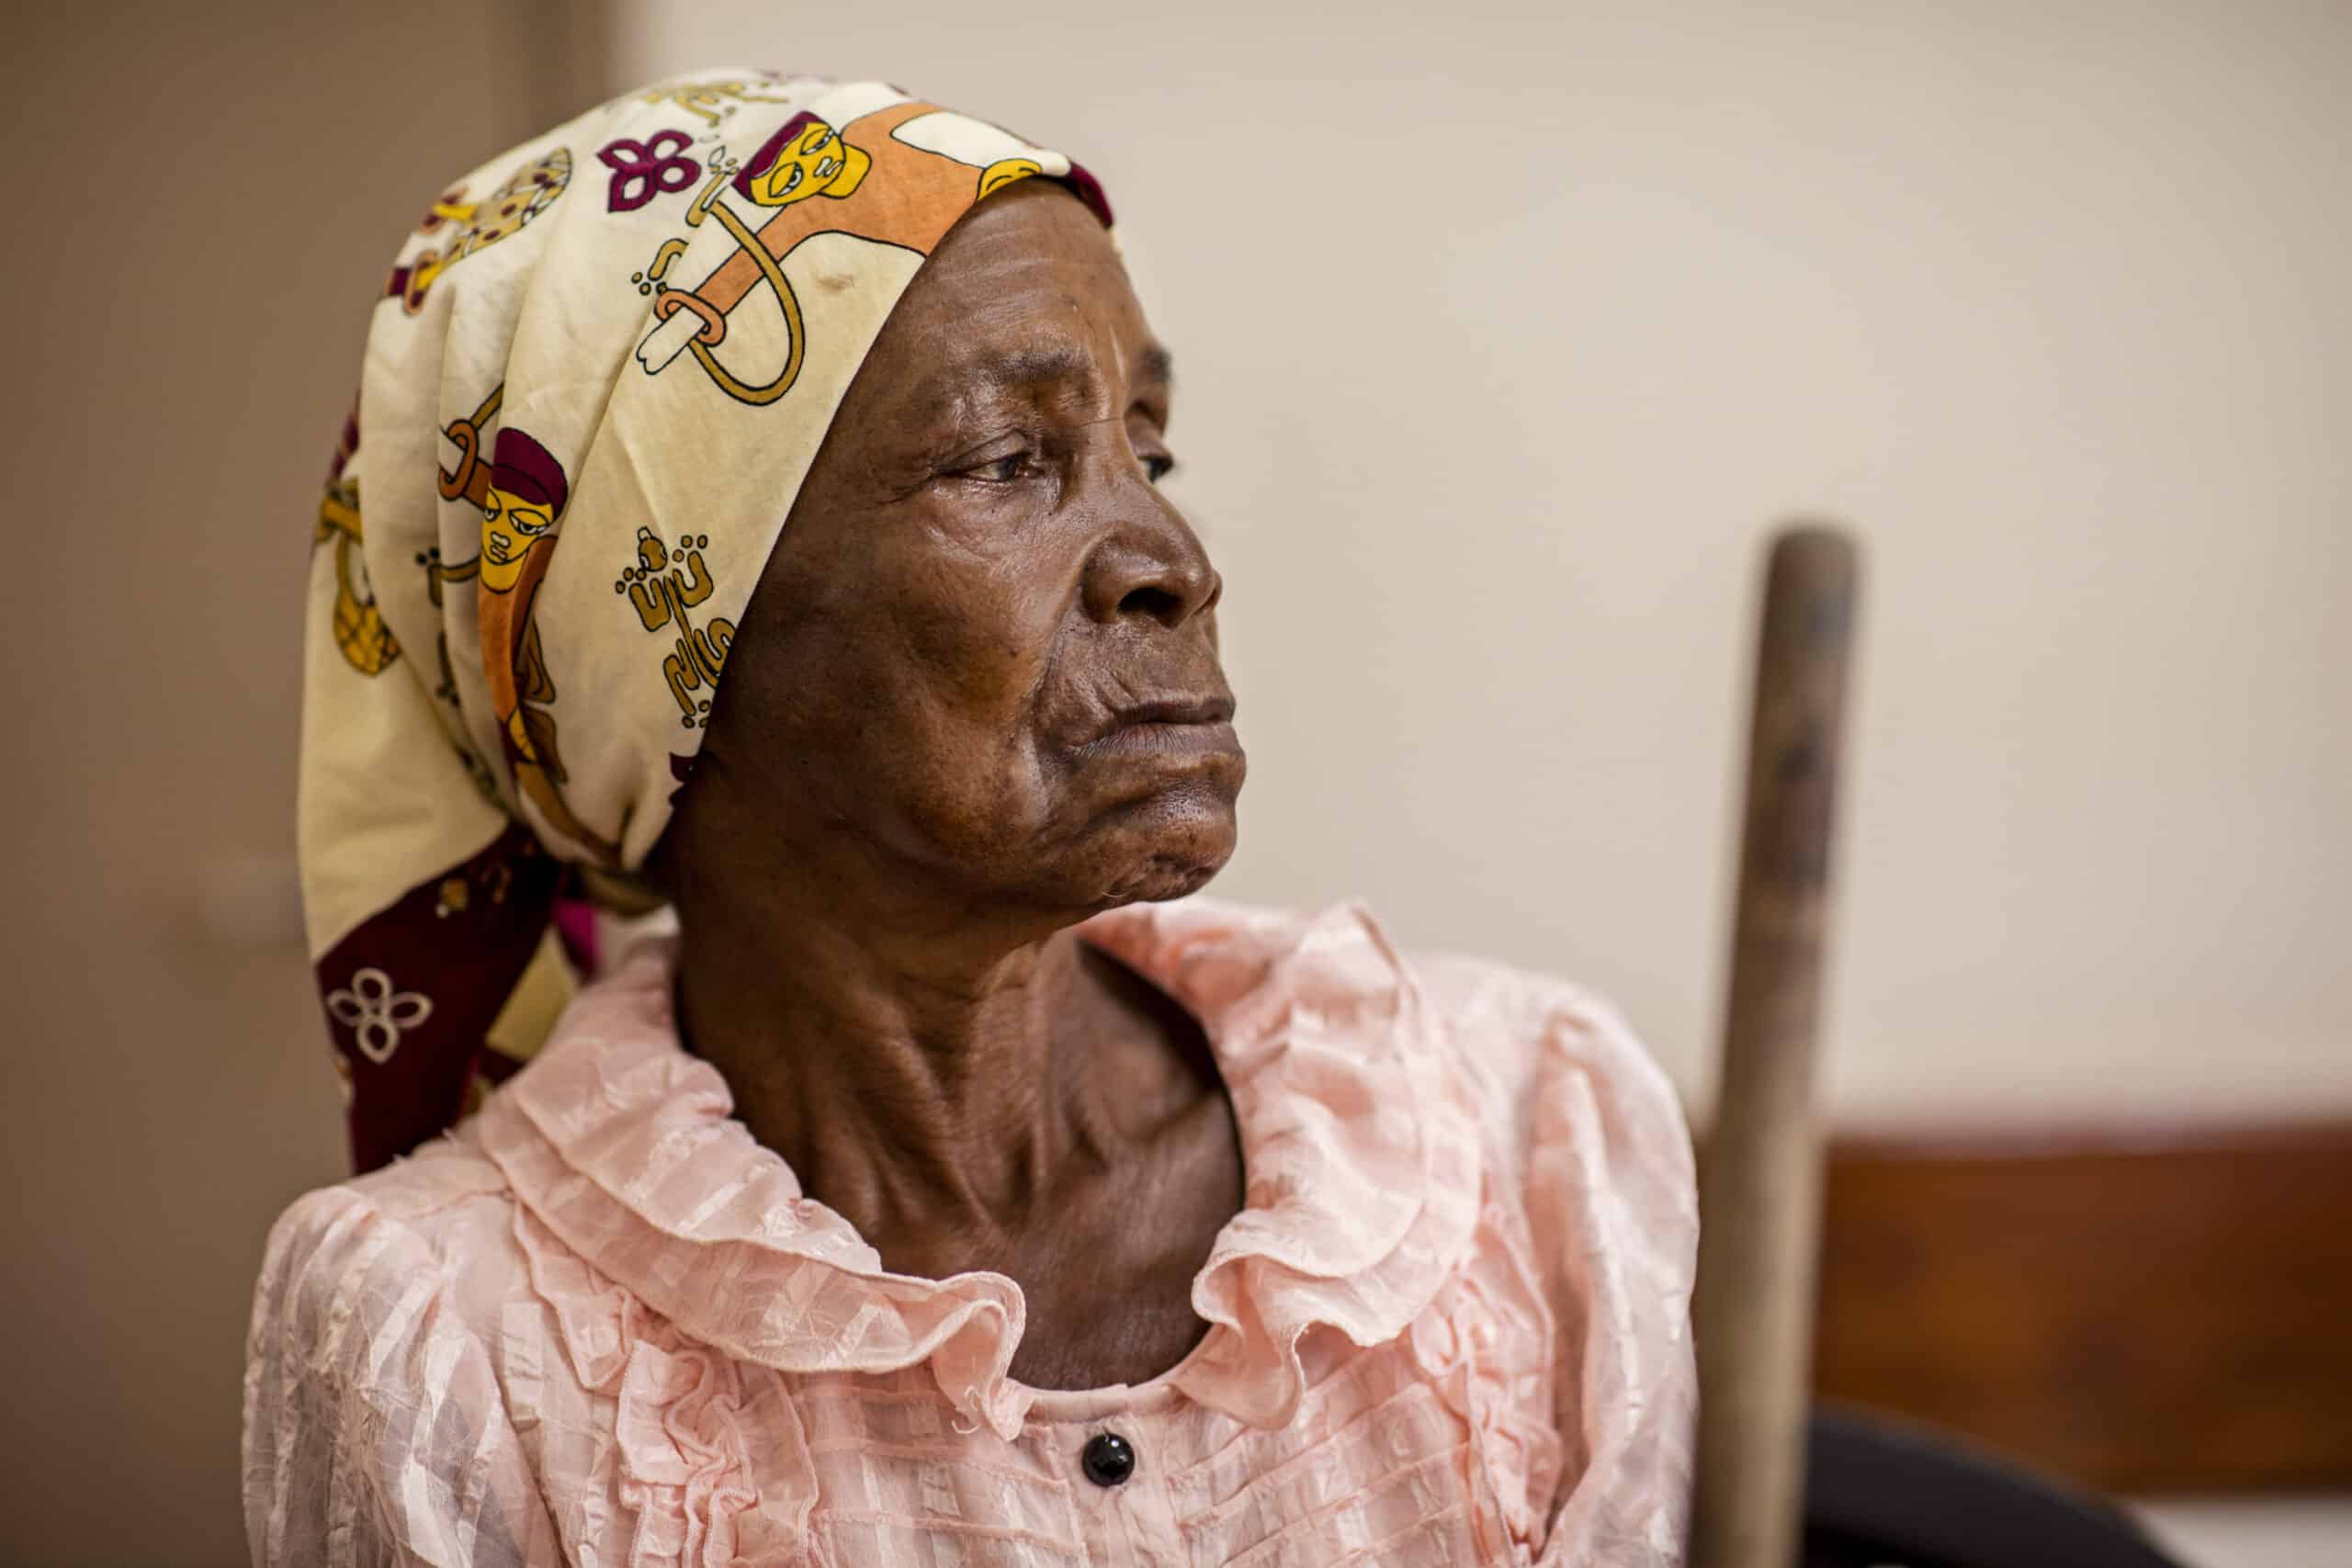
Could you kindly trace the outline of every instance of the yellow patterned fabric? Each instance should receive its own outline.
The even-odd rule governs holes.
[[[310,947],[348,1096],[355,1160],[369,1169],[439,1131],[530,1049],[560,962],[549,922],[567,897],[627,897],[696,754],[738,621],[842,397],[899,296],[948,228],[989,191],[1033,175],[1064,182],[1109,224],[1101,187],[1064,156],[880,84],[715,71],[627,95],[487,164],[440,196],[401,251],[371,322],[356,414],[338,452],[313,533],[299,830]]]

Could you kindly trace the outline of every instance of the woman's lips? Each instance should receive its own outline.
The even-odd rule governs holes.
[[[1194,721],[1174,722],[1152,720],[1120,724],[1089,745],[1088,753],[1098,756],[1125,755],[1140,756],[1238,752],[1240,749],[1235,727],[1228,721]]]
[[[1091,755],[1176,756],[1185,754],[1238,753],[1240,748],[1232,719],[1236,705],[1229,695],[1155,699],[1121,709],[1109,726],[1083,749]]]

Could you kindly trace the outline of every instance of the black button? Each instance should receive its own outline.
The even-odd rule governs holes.
[[[1136,1461],[1135,1450],[1125,1438],[1114,1433],[1104,1432],[1091,1438],[1082,1452],[1082,1466],[1089,1479],[1097,1484],[1107,1487],[1122,1483],[1132,1474]]]

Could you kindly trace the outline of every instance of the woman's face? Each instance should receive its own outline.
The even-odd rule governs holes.
[[[1069,193],[1038,178],[989,197],[948,233],[902,297],[839,410],[731,647],[700,764],[672,830],[673,854],[731,863],[679,867],[690,874],[845,874],[861,864],[963,896],[1066,911],[1182,895],[1206,882],[1231,854],[1244,770],[1213,618],[1221,583],[1197,537],[1155,485],[1168,468],[1169,369],[1104,230]]]

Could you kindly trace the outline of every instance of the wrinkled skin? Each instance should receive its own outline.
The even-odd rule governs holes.
[[[1033,179],[988,197],[947,235],[902,297],[842,403],[738,632],[700,759],[655,863],[683,921],[679,1004],[688,1043],[727,1076],[744,1124],[874,1244],[892,1271],[934,1278],[979,1269],[1009,1275],[1025,1291],[1029,1323],[1012,1372],[1035,1387],[1141,1382],[1170,1368],[1201,1337],[1189,1284],[1243,1196],[1233,1114],[1197,1025],[1165,996],[1069,931],[1095,910],[1195,890],[1230,856],[1243,770],[1214,626],[1221,584],[1198,539],[1155,485],[1170,458],[1167,366],[1104,231],[1067,190]]]

